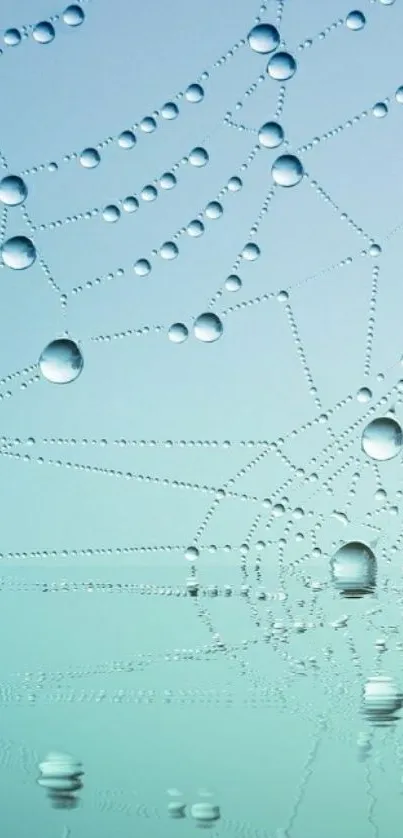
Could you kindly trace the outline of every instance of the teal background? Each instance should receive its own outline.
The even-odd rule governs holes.
[[[400,837],[402,775],[401,726],[373,731],[373,750],[366,764],[357,760],[357,733],[370,729],[360,712],[365,679],[381,670],[401,683],[401,458],[374,467],[361,452],[360,437],[366,422],[393,407],[402,420],[401,265],[403,107],[394,95],[403,80],[401,60],[402,3],[363,2],[366,28],[354,33],[343,22],[351,7],[343,0],[270,2],[261,11],[262,20],[278,25],[284,45],[298,60],[297,74],[287,82],[281,123],[291,151],[299,155],[308,176],[293,189],[277,189],[256,233],[250,231],[272,186],[271,166],[282,150],[261,149],[245,172],[239,170],[257,141],[257,129],[275,116],[281,84],[267,78],[267,59],[243,44],[224,62],[216,61],[246,37],[260,11],[245,0],[201,4],[94,0],[83,4],[86,20],[75,30],[56,20],[54,42],[39,46],[30,35],[17,47],[3,47],[1,150],[8,173],[23,174],[29,190],[25,208],[10,208],[2,238],[31,234],[41,258],[27,271],[0,270],[1,597],[0,602],[0,831],[11,838],[92,838],[189,835],[197,825],[168,817],[169,789],[178,789],[189,806],[208,788],[223,814],[212,835],[272,838]],[[338,544],[360,539],[373,546],[379,564],[376,597],[343,601],[331,585],[329,561]],[[52,749],[71,751],[86,770],[78,809],[56,812],[37,783],[38,762]],[[46,343],[66,333],[79,343],[85,361],[82,375],[69,386],[55,386],[37,376],[37,360]],[[206,221],[202,238],[178,237],[179,257],[170,263],[151,253],[205,209],[234,174],[243,177],[242,191],[223,195],[223,217]],[[65,221],[138,193],[176,165],[177,185],[111,225],[99,213],[89,220]],[[178,97],[179,117],[171,123],[157,115],[157,130],[149,135],[136,126],[137,146],[121,150],[116,138],[202,77],[205,99],[197,105]],[[211,345],[196,341],[191,325],[233,271],[243,279],[239,293],[224,292],[211,307],[225,324],[222,338]],[[32,24],[62,12],[49,0],[2,0],[1,29]],[[110,138],[94,171],[63,159]],[[200,553],[194,567],[202,590],[195,600],[185,593],[191,566],[184,553],[196,539]],[[196,145],[207,148],[210,163],[200,170],[182,161]],[[189,339],[179,346],[168,341],[168,327],[179,320],[189,326]],[[247,241],[259,243],[261,258],[233,266]],[[132,266],[140,258],[151,259],[152,272],[138,278]],[[378,101],[388,101],[388,117],[377,120],[370,111]],[[287,288],[296,334],[277,293]],[[284,516],[273,518],[263,499],[285,504]],[[357,391],[366,385],[374,394],[368,405],[356,400]],[[369,113],[333,136],[322,137],[365,111]],[[264,540],[260,582],[255,568],[259,540]],[[377,656],[374,641],[386,636],[388,652]],[[368,256],[370,240],[382,245],[380,258]],[[371,304],[374,265],[379,266],[376,300]],[[335,630],[330,624],[346,613],[348,626]],[[276,620],[287,626],[282,640],[271,627]],[[383,506],[373,496],[381,485],[388,494]],[[327,202],[309,183],[313,178],[330,198]],[[315,137],[322,138],[311,150],[296,151]],[[227,111],[243,130],[223,124]],[[308,624],[305,634],[294,630],[297,619]],[[369,317],[374,316],[373,342],[368,342]],[[227,495],[214,505],[216,491],[223,486]],[[112,337],[148,326],[150,332]],[[291,512],[301,506],[306,514],[300,521]],[[249,599],[240,592],[245,583],[252,587]],[[263,73],[255,92],[244,95]],[[268,293],[274,298],[246,305]],[[61,290],[51,288],[46,269]]]

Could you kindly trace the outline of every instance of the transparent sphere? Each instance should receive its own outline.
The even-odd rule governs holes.
[[[154,201],[158,196],[158,192],[155,186],[149,184],[144,187],[141,192],[141,197],[143,201],[149,202]]]
[[[186,549],[185,554],[185,558],[189,561],[193,561],[199,557],[199,551],[197,547],[193,546],[190,546]]]
[[[374,243],[369,247],[369,252],[370,256],[375,257],[381,254],[382,253],[382,249],[379,244]]]
[[[334,555],[331,561],[331,568],[332,580],[336,589],[345,597],[353,597],[357,598],[374,591],[376,580],[376,561],[375,556],[371,549],[363,543],[359,542],[349,542],[340,548]]]
[[[187,229],[187,234],[194,238],[201,236],[204,233],[205,229],[204,225],[199,219],[194,219],[188,224]]]
[[[275,122],[267,122],[259,128],[258,139],[260,145],[266,148],[274,148],[279,146],[284,141],[284,132],[281,126]]]
[[[53,26],[50,22],[46,21],[42,21],[37,24],[34,28],[32,32],[32,37],[37,43],[44,44],[50,43],[55,37],[55,30]]]
[[[121,148],[125,149],[129,149],[133,147],[137,142],[135,134],[130,130],[125,130],[119,135],[118,139],[118,143]]]
[[[372,111],[373,116],[377,118],[382,118],[384,117],[388,114],[388,110],[387,105],[383,102],[378,102],[373,106]]]
[[[151,133],[155,131],[157,127],[157,125],[156,120],[152,117],[144,117],[140,124],[140,129],[145,133]]]
[[[175,175],[170,172],[166,172],[161,176],[160,181],[160,187],[166,190],[169,190],[173,188],[177,185],[177,181]]]
[[[346,20],[346,25],[350,30],[355,31],[361,30],[365,26],[366,22],[365,15],[361,11],[357,10],[353,10],[347,15]]]
[[[212,220],[218,219],[223,213],[223,208],[221,204],[217,201],[212,201],[206,206],[205,213],[206,217]]]
[[[178,257],[179,251],[177,245],[171,241],[167,241],[161,246],[160,251],[160,256],[164,259],[169,261],[174,259]]]
[[[27,196],[28,192],[27,186],[21,177],[12,175],[10,175],[1,179],[0,184],[0,199],[6,206],[17,206],[24,202]]]
[[[194,323],[193,329],[195,337],[199,340],[206,343],[214,342],[220,338],[223,333],[223,325],[218,316],[211,312],[206,312],[197,317]]]
[[[72,27],[78,26],[82,24],[85,18],[84,12],[81,6],[76,4],[71,4],[65,8],[62,17],[64,23]]]
[[[299,159],[293,155],[283,155],[277,158],[272,167],[272,175],[274,182],[278,185],[285,187],[291,187],[297,185],[303,177],[304,173],[303,167]]]
[[[8,267],[15,270],[23,270],[28,268],[36,261],[36,250],[34,244],[29,238],[22,236],[17,236],[9,239],[1,246],[1,255],[3,263]]]
[[[242,188],[243,184],[241,178],[237,176],[234,176],[229,179],[228,184],[228,190],[232,192],[236,192],[238,191]]]
[[[171,325],[168,331],[168,337],[171,342],[176,343],[181,343],[185,341],[188,337],[189,332],[185,324],[177,322]]]
[[[357,401],[364,404],[364,403],[368,403],[372,398],[372,392],[368,387],[363,387],[358,390],[357,395]]]
[[[123,210],[128,213],[132,213],[136,211],[139,207],[139,203],[136,197],[134,196],[128,196],[123,200],[122,204]]]
[[[278,47],[280,40],[280,36],[278,30],[273,25],[267,24],[259,24],[252,28],[248,35],[248,42],[251,49],[255,52],[261,54],[267,54],[274,51]]]
[[[282,52],[277,52],[270,60],[267,67],[267,71],[270,77],[278,81],[284,81],[290,79],[295,74],[297,67],[296,61],[290,53]]]
[[[116,223],[119,219],[121,214],[119,208],[115,205],[109,205],[104,208],[102,214],[103,220],[109,223]]]
[[[188,102],[193,103],[198,103],[203,100],[204,96],[204,90],[202,86],[198,83],[194,83],[189,85],[185,92],[185,97]]]
[[[163,105],[161,112],[161,117],[167,120],[172,120],[177,118],[179,114],[179,110],[176,104],[172,102],[168,102]]]
[[[190,153],[188,157],[189,163],[196,167],[202,167],[206,165],[209,161],[209,157],[208,153],[205,148],[199,147],[195,147]]]
[[[94,168],[98,166],[101,160],[99,152],[94,148],[85,148],[81,153],[79,159],[80,164],[85,168],[90,169]]]
[[[3,37],[4,43],[8,46],[14,46],[19,45],[22,39],[21,33],[18,29],[14,28],[10,28],[5,31]]]
[[[134,271],[137,275],[142,277],[148,275],[151,271],[151,266],[150,262],[146,259],[139,259],[134,266]]]
[[[389,417],[383,417],[371,421],[366,427],[362,435],[362,450],[372,459],[378,461],[386,461],[398,455],[401,451],[403,440],[402,428],[396,419]]]
[[[231,275],[226,278],[225,283],[225,289],[230,292],[235,292],[239,290],[242,286],[242,280],[236,275]]]
[[[403,86],[401,86],[396,90],[395,94],[395,98],[398,104],[403,104]]]
[[[66,338],[54,340],[46,346],[39,359],[39,366],[42,376],[51,383],[60,384],[70,383],[78,378],[83,368],[84,363],[82,354],[79,348],[75,342]]]
[[[259,258],[260,254],[260,249],[256,243],[252,242],[248,242],[244,247],[241,254],[243,258],[247,261],[254,261]]]

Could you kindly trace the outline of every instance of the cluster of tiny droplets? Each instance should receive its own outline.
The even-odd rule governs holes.
[[[293,637],[309,633],[323,639],[322,629],[329,621],[320,596],[330,585],[306,574],[310,559],[331,558],[321,541],[330,516],[316,507],[320,496],[335,502],[331,516],[342,526],[360,525],[380,542],[385,536],[385,513],[397,518],[403,491],[390,491],[380,464],[363,459],[360,448],[363,431],[371,420],[403,402],[403,381],[396,376],[398,364],[376,376],[372,363],[380,274],[380,265],[373,265],[365,342],[363,376],[358,388],[330,406],[324,406],[311,369],[292,299],[294,292],[335,271],[353,266],[359,257],[380,257],[381,247],[302,166],[300,180],[306,180],[326,205],[365,243],[365,247],[308,277],[220,310],[221,323],[235,313],[267,301],[280,302],[315,410],[313,417],[276,440],[48,438],[0,437],[0,455],[35,465],[40,464],[206,494],[211,497],[190,543],[17,551],[0,554],[1,561],[96,558],[168,553],[186,556],[189,576],[179,585],[108,582],[104,579],[41,581],[10,577],[0,577],[0,590],[37,593],[77,593],[189,598],[211,641],[203,646],[152,653],[134,653],[129,661],[111,661],[54,672],[13,673],[0,689],[0,703],[69,703],[92,702],[232,706],[291,708],[285,697],[300,675],[322,676],[324,693],[331,698],[334,683],[340,683],[342,670],[332,647],[305,649],[293,645]],[[85,220],[113,223],[147,205],[148,211],[161,190],[174,191],[184,167],[193,167],[200,178],[209,163],[209,143],[222,127],[252,135],[252,147],[232,176],[204,206],[148,254],[139,254],[132,266],[137,277],[148,276],[157,256],[167,262],[180,256],[179,240],[186,235],[191,241],[208,231],[210,222],[220,218],[225,210],[223,201],[242,190],[243,178],[262,152],[261,129],[234,118],[267,82],[271,72],[259,73],[221,118],[215,130],[133,194],[105,200],[104,206],[85,209],[57,220],[35,223],[23,201],[20,214],[30,234],[47,233]],[[222,452],[248,448],[250,459],[216,486],[23,452],[16,449],[46,445],[72,447],[76,450],[90,446],[101,452],[107,447],[213,449]],[[245,33],[190,84],[156,109],[114,135],[63,155],[61,159],[27,167],[22,177],[57,172],[62,163],[78,162],[84,171],[100,164],[113,144],[127,151],[180,116],[183,108],[204,100],[213,74],[249,45]],[[229,688],[157,690],[76,689],[75,682],[88,676],[113,677],[118,672],[140,671],[161,662],[206,661],[222,656],[248,684],[248,692],[241,699]],[[229,643],[221,634],[207,603],[213,598],[239,600],[250,621],[251,635],[240,644]],[[210,544],[207,530],[228,499],[242,500],[249,513],[242,543]],[[233,285],[242,266],[262,256],[258,236],[269,211],[274,211],[282,183],[274,179],[230,269]],[[119,267],[64,292],[45,260],[40,247],[38,263],[50,288],[57,293],[66,317],[69,298],[129,276],[129,266]],[[296,792],[287,825],[277,831],[277,838],[289,838],[305,796],[325,733],[334,721],[321,719]],[[238,584],[199,583],[198,569],[203,567],[203,555],[221,553],[232,555],[238,566]],[[392,101],[389,96],[295,149],[300,157],[373,115],[376,119],[386,116]],[[43,21],[6,30],[2,36],[8,51],[31,36],[39,44],[51,43],[65,11]],[[355,619],[343,614],[330,624],[342,641],[333,646],[347,650],[355,685],[366,678],[353,629]],[[270,643],[273,652],[289,669],[276,684],[248,662],[249,651],[263,642]],[[256,469],[266,467],[271,456],[285,469],[287,477],[260,497],[241,486]],[[91,801],[95,808],[161,819],[160,810],[130,803],[124,793],[109,791]],[[0,400],[7,399],[41,379],[35,363],[0,379]],[[296,461],[292,441],[299,438],[303,450],[305,434],[321,425],[330,439],[302,465]],[[294,52],[301,54],[348,27],[351,14],[367,23],[362,12],[351,12],[295,46]],[[85,338],[96,343],[136,336],[156,335],[165,340],[171,324],[145,325]],[[28,775],[38,755],[20,747],[16,757],[11,742],[0,743],[0,766],[7,769],[15,763]],[[361,520],[356,519],[357,497],[369,471],[374,482],[374,505]],[[403,528],[377,547],[377,555],[387,564],[403,547]],[[373,654],[374,667],[379,672],[396,627],[381,626],[387,640],[377,639]],[[374,808],[376,802],[372,774],[367,763],[365,777],[368,804],[367,821],[377,835]],[[264,562],[269,552],[276,557],[277,579],[270,591],[264,584]],[[222,818],[222,830],[253,838],[260,833],[244,824]],[[205,307],[208,314],[225,297],[229,285],[221,283]],[[281,119],[286,100],[287,84],[280,84],[273,120]],[[356,709],[342,684],[339,699],[350,720],[354,720]],[[317,722],[317,708],[303,701],[293,711]],[[379,607],[366,614],[366,628],[379,633]],[[0,244],[5,242],[9,212],[5,205],[0,218]],[[281,30],[286,0],[276,0],[275,26]],[[262,4],[253,24],[259,26],[271,4]],[[351,421],[349,409],[358,402],[364,406],[359,417]],[[379,602],[390,590],[387,578],[379,584]],[[290,601],[288,582],[298,586],[300,598]],[[400,223],[383,237],[386,243],[403,228]],[[283,137],[282,153],[290,151],[291,139]],[[332,552],[343,543],[343,537],[331,539]],[[294,544],[301,544],[299,556],[287,555]],[[0,152],[0,166],[8,173],[7,158]],[[375,388],[385,383],[383,394],[374,400]],[[335,433],[330,423],[334,418],[342,428]],[[396,762],[403,764],[401,749],[396,750]],[[278,49],[286,49],[279,36]]]

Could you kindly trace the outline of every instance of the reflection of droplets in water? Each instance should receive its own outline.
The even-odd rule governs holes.
[[[201,827],[209,827],[214,825],[216,821],[220,819],[220,811],[219,806],[212,803],[206,800],[195,803],[191,807],[191,817],[195,820],[197,825]]]
[[[272,79],[279,81],[284,81],[289,79],[295,74],[297,67],[296,61],[290,53],[282,52],[277,52],[270,60],[267,67],[267,72]]]
[[[394,680],[389,677],[380,675],[369,678],[366,683],[364,689],[364,713],[369,720],[378,725],[392,723],[396,720],[396,714],[402,706],[402,702],[401,695]]]
[[[267,54],[275,50],[279,44],[280,40],[280,36],[278,30],[273,26],[269,24],[259,24],[250,31],[248,35],[248,41],[249,45],[253,51],[262,54]]]
[[[188,337],[188,330],[185,324],[179,322],[172,324],[168,331],[168,336],[170,341],[178,344],[184,342]]]
[[[366,545],[360,542],[349,542],[341,547],[334,555],[331,561],[331,570],[333,582],[335,587],[344,597],[357,598],[373,592],[375,588],[376,578],[376,561],[375,556],[371,549]]]
[[[209,159],[208,153],[204,148],[200,147],[195,147],[190,153],[188,159],[190,164],[196,167],[204,167],[208,163]]]
[[[36,250],[32,241],[28,238],[24,236],[17,236],[9,239],[4,243],[1,249],[1,256],[4,264],[8,267],[14,270],[23,270],[28,268],[36,261]]]
[[[69,339],[64,338],[51,341],[43,351],[39,359],[39,367],[43,377],[48,381],[55,384],[63,384],[70,383],[77,379],[82,371],[84,363],[83,357],[79,348],[76,343]]]
[[[346,21],[346,25],[350,30],[355,31],[362,30],[366,23],[365,15],[359,10],[355,10],[350,12],[347,16]]]
[[[82,7],[76,4],[70,4],[64,11],[62,17],[64,23],[72,27],[80,26],[84,20],[85,16]]]
[[[85,148],[81,153],[79,159],[80,164],[85,168],[92,169],[98,166],[101,160],[99,152],[94,148]]]
[[[13,175],[9,175],[0,180],[0,200],[7,206],[17,206],[24,202],[27,196],[28,192],[27,186],[21,177]]]
[[[275,122],[268,122],[261,126],[258,134],[259,144],[266,148],[274,148],[279,146],[284,141],[284,132],[281,126]]]
[[[402,448],[403,438],[401,426],[396,420],[390,417],[383,417],[374,420],[367,425],[362,435],[362,449],[371,459],[379,461],[385,461],[391,459],[399,454]]]
[[[223,326],[221,321],[218,316],[211,312],[207,312],[198,316],[195,321],[193,328],[195,336],[198,340],[209,343],[218,340],[221,336],[223,332]]]
[[[294,186],[300,182],[304,175],[304,169],[299,159],[293,155],[282,155],[276,159],[272,167],[272,175],[274,182],[278,185],[285,187],[290,187]]]
[[[54,40],[55,36],[55,30],[52,24],[48,21],[40,21],[34,28],[32,32],[32,36],[35,41],[40,44],[47,44]]]

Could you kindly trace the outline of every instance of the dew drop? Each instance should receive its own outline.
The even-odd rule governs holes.
[[[146,259],[139,259],[134,265],[134,272],[139,276],[143,277],[147,275],[151,272],[151,266],[150,262]]]
[[[203,100],[204,96],[204,88],[199,84],[196,83],[189,85],[185,92],[185,97],[188,102],[193,103],[198,103]]]
[[[201,236],[205,230],[204,225],[199,219],[194,219],[188,224],[187,229],[187,234],[194,238]]]
[[[158,194],[157,189],[152,185],[146,185],[142,190],[140,194],[141,197],[143,201],[149,202],[153,201],[157,198]]]
[[[267,71],[270,77],[278,81],[284,81],[289,79],[295,74],[297,67],[296,61],[290,53],[282,52],[277,52],[270,60],[267,67]]]
[[[36,42],[41,44],[45,44],[49,43],[54,40],[55,36],[55,30],[53,26],[50,22],[46,21],[40,21],[34,28],[32,32],[32,37]]]
[[[160,251],[160,256],[164,259],[168,261],[177,258],[179,251],[177,245],[171,241],[167,241],[161,246]]]
[[[358,390],[357,395],[357,401],[363,404],[368,403],[372,398],[372,392],[369,388],[365,387],[363,387]]]
[[[394,419],[390,417],[383,417],[371,421],[366,427],[362,435],[362,450],[372,459],[378,461],[385,461],[391,459],[399,454],[401,450],[403,442],[402,430],[400,424]]]
[[[133,196],[128,196],[123,200],[122,204],[123,210],[128,213],[132,213],[136,211],[139,207],[139,203],[137,199]]]
[[[244,247],[241,254],[242,258],[248,261],[254,261],[259,258],[260,254],[260,249],[257,244],[252,242],[248,242]]]
[[[118,139],[118,143],[120,147],[124,149],[128,149],[133,148],[136,143],[136,137],[134,133],[130,130],[125,130],[119,135]]]
[[[369,252],[370,256],[374,257],[379,256],[382,252],[381,246],[375,243],[374,243],[369,247]]]
[[[193,328],[195,337],[200,341],[209,343],[214,342],[220,338],[223,332],[223,326],[221,321],[218,316],[211,312],[207,312],[198,316],[195,321]]]
[[[189,163],[195,167],[202,167],[206,165],[209,161],[209,157],[208,153],[204,148],[200,147],[195,147],[190,153],[188,157]]]
[[[157,127],[157,125],[156,120],[152,117],[146,117],[141,121],[140,125],[140,129],[145,133],[151,133],[155,131]]]
[[[269,148],[274,148],[279,146],[284,141],[284,132],[281,126],[275,122],[266,122],[259,130],[258,137],[259,143],[262,147]]]
[[[80,164],[85,168],[92,169],[98,166],[101,160],[99,152],[94,148],[85,148],[81,153],[79,159]]]
[[[372,111],[373,116],[377,118],[382,118],[384,117],[388,114],[388,110],[387,105],[383,102],[378,102],[373,106]]]
[[[198,558],[199,558],[199,549],[194,546],[190,546],[186,549],[185,554],[185,558],[189,561],[193,561]]]
[[[236,275],[229,275],[225,281],[225,287],[227,291],[231,292],[235,292],[239,290],[242,286],[242,280]]]
[[[280,36],[278,30],[273,25],[267,24],[260,24],[252,28],[248,35],[248,42],[251,49],[255,52],[261,54],[267,54],[274,51],[278,46],[280,42]]]
[[[396,90],[395,97],[397,103],[402,104],[403,104],[403,86],[401,86]]]
[[[104,208],[102,214],[103,220],[109,223],[116,223],[119,219],[121,214],[119,208],[115,205],[109,205]]]
[[[161,117],[167,120],[172,120],[177,118],[179,114],[179,110],[176,104],[172,102],[168,102],[163,105],[161,112]]]
[[[26,184],[19,176],[10,175],[3,178],[0,182],[0,199],[6,206],[17,206],[24,202],[27,196],[28,192]]]
[[[4,264],[8,267],[15,270],[23,270],[28,268],[36,261],[36,250],[34,244],[29,238],[22,236],[17,236],[9,239],[1,246],[1,256]]]
[[[283,155],[277,158],[272,167],[272,175],[274,182],[278,185],[285,187],[292,187],[299,183],[303,177],[304,173],[303,167],[299,159],[293,155]]]
[[[185,324],[179,322],[171,325],[168,331],[168,337],[171,342],[178,344],[183,342],[187,339],[189,334],[188,329]]]
[[[223,208],[221,204],[217,201],[212,201],[206,206],[205,213],[206,217],[212,220],[218,219],[223,213]]]
[[[240,177],[234,176],[233,175],[228,182],[228,190],[232,192],[237,192],[242,189],[243,183]]]
[[[16,46],[20,44],[22,38],[21,34],[19,30],[15,28],[10,28],[5,31],[3,37],[4,43],[8,46]]]
[[[170,172],[166,172],[161,176],[160,181],[160,185],[162,189],[169,190],[173,188],[177,185],[177,181],[175,175]]]
[[[347,15],[346,20],[346,27],[353,31],[357,31],[363,29],[366,23],[366,19],[364,14],[358,10],[353,10]]]
[[[76,380],[82,371],[84,363],[82,354],[79,348],[75,342],[69,339],[64,338],[62,339],[57,339],[49,343],[43,351],[39,359],[39,367],[42,375],[47,381],[57,384],[65,384]]]
[[[81,25],[85,19],[85,15],[82,7],[76,4],[72,4],[65,8],[62,16],[63,22],[71,27],[75,27]]]

